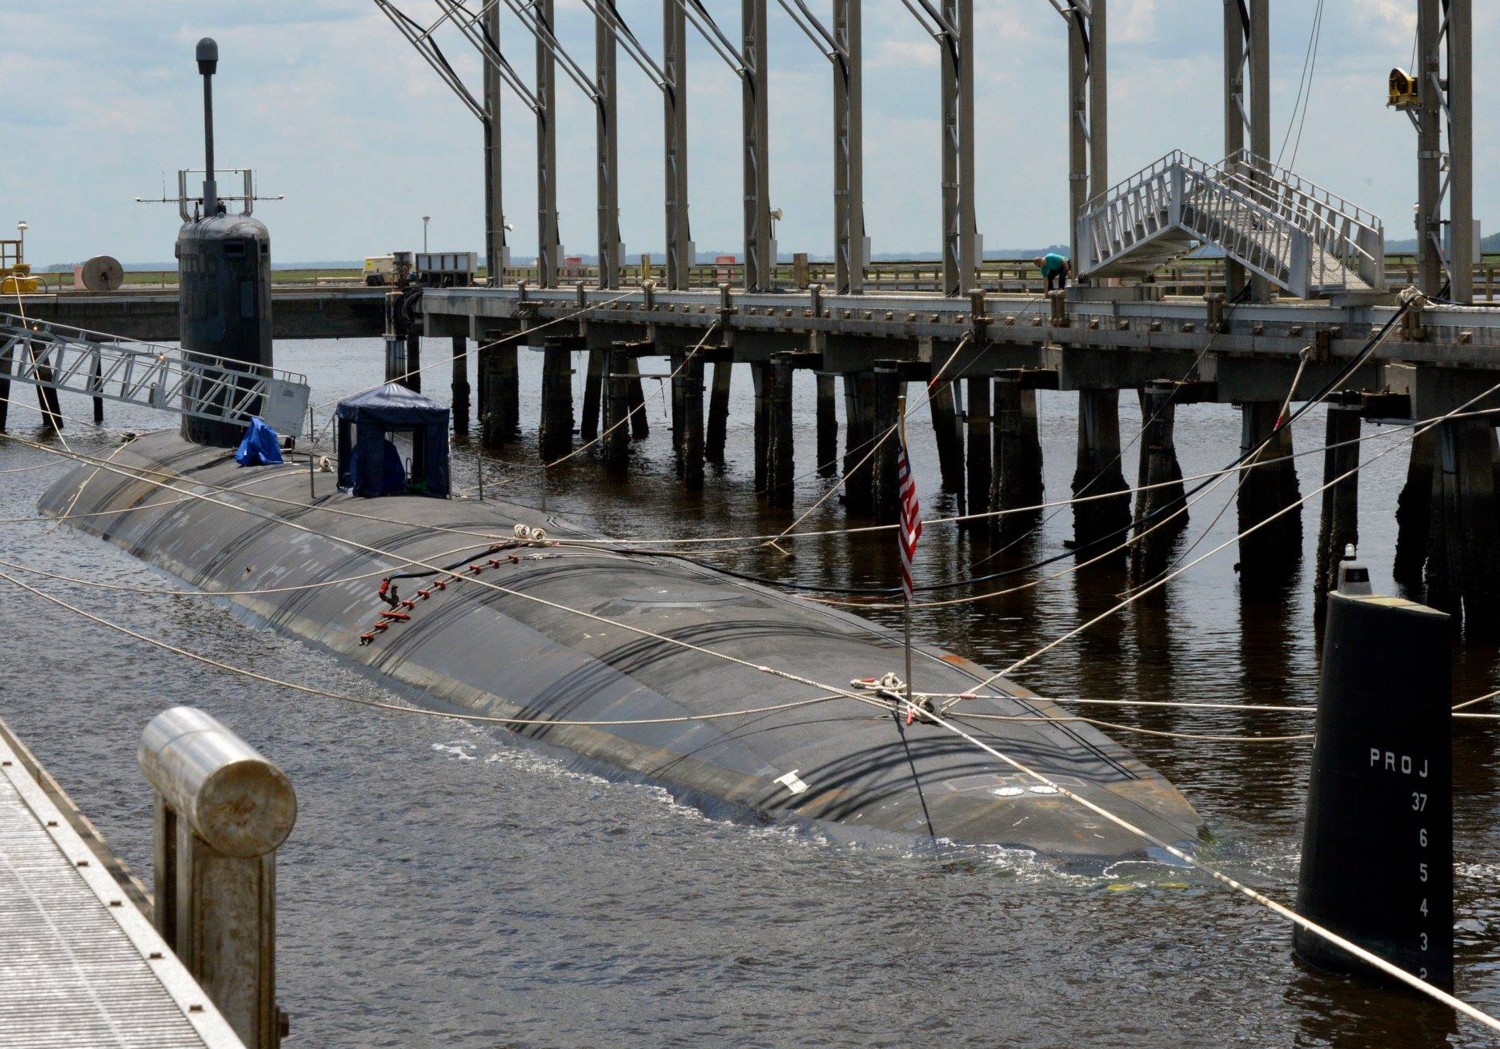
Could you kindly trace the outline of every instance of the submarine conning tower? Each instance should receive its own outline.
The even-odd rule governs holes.
[[[246,192],[241,213],[231,214],[218,194],[215,178],[211,79],[217,69],[218,49],[215,40],[205,37],[197,43],[196,58],[203,79],[206,162],[202,196],[189,214],[185,200],[175,252],[179,263],[179,303],[180,337],[185,362],[205,365],[204,379],[189,383],[183,396],[201,401],[227,396],[227,392],[214,384],[211,366],[212,358],[268,367],[273,363],[270,284],[270,238],[266,225],[251,217],[252,195]],[[235,447],[243,436],[242,427],[222,421],[184,416],[181,429],[182,438],[199,444]]]

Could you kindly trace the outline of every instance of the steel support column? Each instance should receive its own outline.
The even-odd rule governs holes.
[[[670,290],[685,290],[688,286],[689,270],[694,260],[688,215],[686,25],[685,13],[677,0],[663,0],[663,52],[662,69],[667,81],[664,93],[664,139],[667,285]]]
[[[619,286],[619,270],[622,252],[619,225],[618,138],[617,119],[617,44],[613,27],[603,12],[597,12],[595,29],[596,75],[597,192],[599,263],[599,287],[612,290]]]
[[[1270,144],[1269,49],[1269,0],[1224,0],[1224,152],[1227,157],[1247,147],[1257,157],[1269,160]],[[1248,278],[1251,284],[1251,301],[1262,302],[1269,300],[1269,286],[1263,277],[1248,274],[1240,264],[1226,258],[1226,290],[1230,299],[1241,293]]]
[[[835,256],[835,281],[839,294],[858,294],[863,291],[864,271],[867,263],[863,209],[862,132],[862,72],[861,13],[859,0],[833,0],[833,36],[837,52],[834,56],[834,143],[836,247]]]
[[[1414,119],[1418,133],[1418,204],[1416,218],[1418,276],[1423,292],[1436,295],[1447,282],[1450,299],[1463,303],[1472,303],[1472,80],[1471,65],[1472,31],[1471,0],[1418,0],[1417,53],[1418,104]],[[1446,223],[1444,215],[1444,197],[1448,204]]]
[[[974,194],[973,0],[943,0],[942,11],[945,24],[938,38],[941,50],[942,100],[942,160],[943,278],[945,295],[953,296],[967,295],[974,287],[977,264]]]
[[[489,286],[500,286],[504,284],[507,255],[502,198],[502,165],[501,104],[502,81],[495,60],[482,50],[484,127],[486,266]],[[484,14],[484,33],[492,51],[498,55],[499,39],[499,4],[492,4]]]
[[[557,203],[556,167],[557,161],[556,134],[556,103],[555,56],[541,35],[537,33],[535,92],[539,104],[537,108],[538,252],[538,283],[541,288],[557,287],[560,243]],[[533,11],[537,22],[551,33],[554,23],[554,0],[533,0]]]
[[[1079,258],[1078,223],[1089,201],[1109,190],[1108,164],[1106,17],[1105,0],[1068,0],[1067,10],[1063,12],[1068,32],[1068,85],[1070,253],[1076,267]]]
[[[775,263],[769,190],[769,167],[768,64],[766,58],[767,0],[742,0],[742,79],[745,287],[752,292],[771,289]]]

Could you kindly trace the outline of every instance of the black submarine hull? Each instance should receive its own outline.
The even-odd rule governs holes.
[[[412,497],[359,500],[337,492],[333,474],[309,475],[305,464],[239,469],[229,453],[154,433],[115,452],[108,465],[75,467],[43,496],[40,508],[240,607],[262,622],[322,646],[437,710],[528,720],[514,731],[668,787],[690,800],[715,799],[765,815],[792,814],[855,840],[935,838],[1014,847],[1085,860],[1144,855],[1147,843],[939,726],[917,722],[900,731],[889,709],[847,698],[793,706],[903,668],[901,638],[861,618],[793,598],[677,559],[567,542],[595,538],[521,505]],[[1006,695],[962,701],[952,718],[1000,752],[1169,843],[1194,843],[1203,829],[1201,818],[1170,783],[1090,725],[1060,721],[1057,707],[1002,679],[989,687]],[[988,677],[980,667],[935,647],[916,648],[913,677],[920,691],[963,694]],[[389,609],[376,595],[381,577],[463,562],[453,573],[398,581],[406,606]],[[516,524],[544,528],[557,545],[515,544]],[[976,713],[1017,717],[1022,721],[974,720]]]

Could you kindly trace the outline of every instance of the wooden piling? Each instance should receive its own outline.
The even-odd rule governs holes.
[[[764,362],[750,362],[754,399],[753,436],[754,488],[757,493],[765,493],[767,489],[770,416],[770,385],[772,381],[769,364]]]
[[[1150,581],[1166,569],[1173,543],[1189,522],[1181,469],[1175,451],[1175,385],[1170,383],[1149,383],[1140,393],[1144,429],[1133,523],[1134,534],[1131,550],[1131,580],[1137,585]]]
[[[1338,587],[1338,571],[1346,545],[1358,545],[1358,484],[1360,417],[1359,408],[1334,405],[1328,406],[1326,419],[1323,481],[1315,581],[1315,616],[1323,618],[1327,594]]]
[[[971,515],[986,514],[990,509],[990,490],[992,481],[991,378],[983,376],[971,376],[966,380],[967,408],[966,416],[967,440],[967,512]],[[988,534],[988,523],[975,521],[964,523],[967,528],[977,534]]]
[[[1500,561],[1496,556],[1495,539],[1500,533],[1500,519],[1495,502],[1495,432],[1488,418],[1447,419],[1436,427],[1439,439],[1433,474],[1432,529],[1426,568],[1427,604],[1463,619],[1464,632],[1471,638],[1493,639],[1500,630],[1500,581],[1497,577]]]
[[[894,430],[900,421],[898,404],[906,383],[900,378],[900,364],[893,361],[876,361],[873,372],[873,424],[874,454],[871,460],[874,518],[879,523],[891,523],[899,520],[900,501],[897,477],[897,442]]]
[[[1301,555],[1302,527],[1300,506],[1295,506],[1299,497],[1290,427],[1275,428],[1282,405],[1275,402],[1245,402],[1242,407],[1242,455],[1264,444],[1259,453],[1245,461],[1237,501],[1242,586],[1258,582],[1278,585],[1294,572]],[[1289,506],[1293,508],[1247,536],[1242,534]]]
[[[703,380],[704,366],[701,356],[695,356],[686,362],[683,372],[682,396],[683,406],[682,426],[680,436],[683,477],[686,489],[691,492],[702,491],[704,480],[704,425]]]
[[[519,434],[519,380],[517,366],[517,350],[513,342],[482,347],[479,352],[479,369],[481,438],[484,449],[496,451]]]
[[[869,443],[873,436],[875,424],[873,412],[874,382],[873,372],[863,371],[844,373],[842,379],[845,402],[845,449],[842,469],[845,507],[848,514],[858,517],[873,516],[873,497],[872,470],[868,461],[861,463],[870,452]]]
[[[718,360],[713,365],[713,379],[705,443],[705,456],[709,462],[722,466],[724,461],[730,389],[733,366],[733,360]]]
[[[992,450],[993,471],[989,502],[992,513],[1005,510],[1004,516],[991,517],[989,531],[996,539],[1011,539],[1030,530],[1039,518],[1040,511],[1023,509],[1037,506],[1043,500],[1042,461],[1034,390],[1027,389],[1020,377],[1002,373],[995,376],[992,382],[993,403]]]
[[[1072,497],[1088,499],[1074,504],[1074,539],[1077,550],[1084,551],[1098,544],[1122,544],[1131,521],[1130,498],[1122,470],[1118,404],[1120,391],[1113,389],[1079,391],[1077,461],[1072,483]],[[1095,555],[1102,551],[1096,549],[1088,552]]]
[[[942,491],[957,493],[959,514],[967,512],[964,484],[964,433],[956,408],[956,398],[952,380],[938,379],[928,387],[930,413],[937,445]]]
[[[766,376],[769,381],[767,412],[768,430],[766,452],[767,493],[769,505],[774,508],[789,509],[793,502],[794,460],[793,417],[793,381],[795,356],[790,353],[773,354]]]
[[[602,379],[605,393],[604,406],[602,459],[608,472],[615,477],[623,474],[627,464],[630,439],[630,425],[626,418],[631,402],[632,375],[626,367],[621,349],[607,350]]]
[[[838,424],[836,411],[834,374],[820,372],[815,375],[816,386],[817,473],[821,477],[832,477],[837,469]]]
[[[631,412],[630,419],[630,427],[632,440],[646,440],[649,436],[649,423],[646,410],[643,384],[640,374],[638,357],[632,352],[622,363],[622,371],[628,378],[627,387]]]
[[[403,372],[396,378],[399,382],[415,392],[420,393],[422,388],[421,362],[422,336],[419,330],[409,329],[405,339],[405,358]]]
[[[1411,592],[1420,592],[1423,585],[1423,572],[1428,553],[1430,527],[1432,522],[1433,474],[1439,440],[1437,429],[1428,429],[1417,434],[1411,443],[1406,482],[1398,498],[1396,517],[1398,527],[1393,567],[1393,580]]]
[[[679,350],[668,354],[670,378],[671,410],[671,427],[675,474],[681,479],[685,476],[684,444],[685,424],[685,395],[684,390],[687,355],[685,351]]]
[[[580,422],[580,439],[586,442],[594,440],[598,436],[601,407],[602,386],[605,369],[605,358],[606,350],[599,348],[588,350],[587,367],[582,414]]]
[[[452,419],[455,436],[466,438],[469,430],[471,389],[468,374],[468,354],[466,337],[459,335],[451,337],[452,375],[451,389],[452,397]]]
[[[544,341],[542,387],[542,403],[539,433],[542,458],[544,462],[551,462],[564,456],[570,451],[572,443],[573,419],[571,352],[567,342],[559,338],[548,337]]]

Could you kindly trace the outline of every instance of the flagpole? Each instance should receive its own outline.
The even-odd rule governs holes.
[[[911,594],[909,589],[903,589],[904,618],[905,691],[908,714],[913,708],[912,663],[911,619]],[[897,408],[900,448],[906,449],[905,418],[906,399],[904,394],[899,394],[897,401]],[[908,460],[908,473],[910,468]]]

